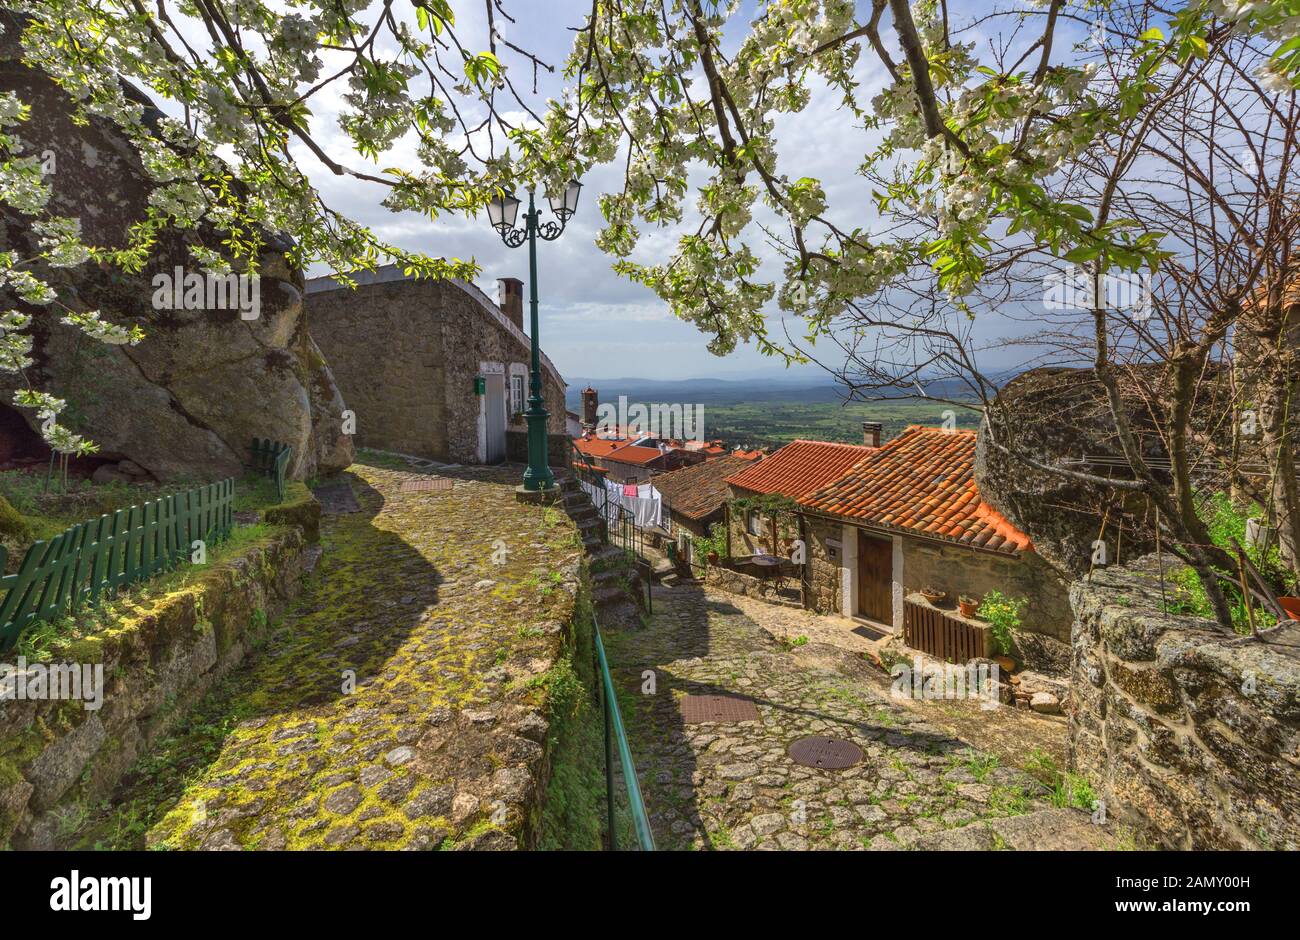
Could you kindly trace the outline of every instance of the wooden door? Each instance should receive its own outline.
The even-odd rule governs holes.
[[[858,529],[858,565],[857,614],[884,624],[893,626],[892,607],[892,544],[890,540],[871,536]]]

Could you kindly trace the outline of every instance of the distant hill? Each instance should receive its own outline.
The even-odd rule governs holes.
[[[580,404],[582,390],[590,385],[600,392],[600,402],[616,403],[620,395],[627,396],[629,402],[680,404],[731,405],[758,402],[775,402],[793,404],[842,403],[845,389],[828,378],[820,384],[810,384],[806,377],[796,378],[780,376],[771,378],[734,380],[707,378],[680,380],[659,380],[634,377],[615,379],[594,379],[577,376],[565,376],[569,384],[566,398],[567,406],[574,411]],[[961,383],[948,379],[935,379],[924,384],[927,396],[960,399],[968,398],[968,390]]]

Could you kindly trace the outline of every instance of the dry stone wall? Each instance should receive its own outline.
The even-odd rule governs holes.
[[[1124,567],[1097,570],[1090,582],[1076,582],[1069,593],[1075,612],[1071,685],[1070,760],[1074,770],[1087,776],[1105,803],[1108,815],[1132,826],[1149,841],[1176,849],[1300,849],[1300,660],[1297,656],[1300,623],[1292,621],[1254,638],[1237,636],[1208,620],[1164,615],[1161,608],[1160,567],[1152,555]],[[1166,559],[1166,579],[1174,565]]]
[[[103,679],[98,701],[83,690],[83,700],[17,698],[17,675],[6,669],[12,689],[0,703],[0,848],[57,849],[69,823],[111,793],[127,770],[174,726],[187,707],[242,661],[258,634],[279,617],[298,594],[305,559],[303,531],[297,527],[278,528],[229,561],[213,566],[186,586],[146,604],[119,625],[74,644],[62,658],[68,664],[86,665]]]

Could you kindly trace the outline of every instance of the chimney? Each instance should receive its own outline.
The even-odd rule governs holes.
[[[523,282],[517,279],[508,277],[498,279],[498,305],[502,313],[523,332],[523,297],[522,292]]]
[[[591,387],[582,390],[581,396],[582,404],[582,415],[581,426],[588,431],[594,431],[597,424],[598,404],[598,391]]]
[[[863,422],[862,426],[863,432],[863,445],[871,447],[879,447],[881,442],[882,430],[882,424],[877,422]]]

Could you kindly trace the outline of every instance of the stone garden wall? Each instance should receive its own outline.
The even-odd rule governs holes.
[[[725,592],[757,599],[782,606],[799,607],[803,606],[795,599],[777,595],[773,582],[766,584],[760,579],[741,571],[710,564],[705,577],[706,583],[715,588]],[[787,577],[787,584],[797,588],[798,580],[794,577]]]
[[[1254,638],[1236,636],[1208,620],[1162,614],[1159,568],[1153,555],[1122,568],[1098,569],[1090,582],[1076,582],[1069,592],[1077,619],[1074,627],[1069,751],[1072,769],[1087,776],[1106,805],[1107,815],[1133,827],[1148,840],[1176,849],[1299,849],[1300,838],[1300,658],[1296,658],[1300,624],[1292,621]],[[1175,565],[1166,559],[1166,578]]]
[[[121,777],[215,682],[237,666],[261,633],[285,611],[298,592],[305,559],[303,531],[296,526],[277,528],[231,560],[216,564],[173,592],[147,601],[116,626],[76,642],[59,657],[60,663],[101,664],[103,684],[98,707],[87,710],[85,700],[0,700],[0,848],[58,849],[61,837],[90,806],[110,795]]]
[[[1069,643],[1073,618],[1066,584],[1042,558],[1032,551],[1010,556],[915,539],[904,539],[904,593],[918,592],[929,585],[946,592],[950,603],[954,603],[959,595],[965,594],[979,599],[994,589],[1012,598],[1023,598],[1028,601],[1021,614],[1023,632],[1049,636],[1063,643]]]

